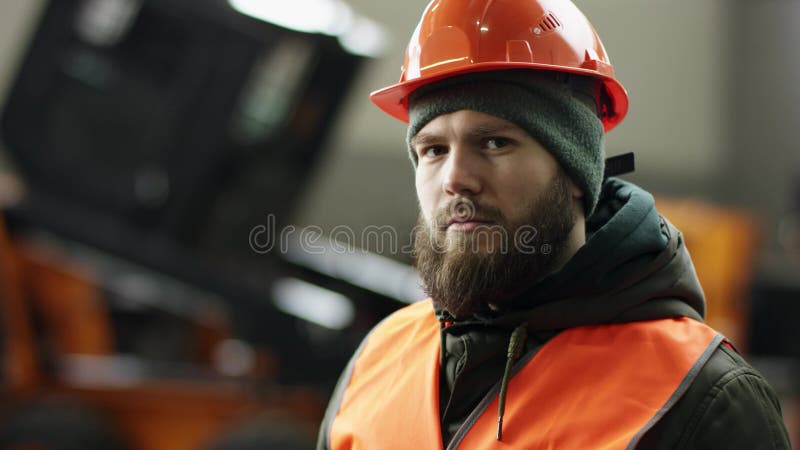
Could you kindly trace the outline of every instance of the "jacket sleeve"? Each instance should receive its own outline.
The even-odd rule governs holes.
[[[664,418],[650,430],[636,449],[670,449],[693,450],[736,449],[791,450],[787,431],[783,420],[777,395],[761,374],[748,364],[731,349],[721,346],[708,362],[684,396]]]

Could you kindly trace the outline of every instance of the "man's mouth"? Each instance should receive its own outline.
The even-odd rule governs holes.
[[[484,226],[489,226],[492,222],[486,220],[474,219],[462,220],[456,219],[452,219],[448,221],[446,229],[450,231],[461,232],[466,232],[473,231],[479,227]]]

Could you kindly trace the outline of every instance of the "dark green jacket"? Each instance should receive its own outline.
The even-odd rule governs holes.
[[[500,313],[487,312],[442,328],[440,406],[444,442],[450,442],[456,431],[492,387],[500,383],[503,375],[511,330],[526,322],[529,332],[524,353],[535,352],[559,331],[576,326],[684,316],[702,320],[705,312],[704,297],[680,233],[657,213],[651,195],[634,185],[612,178],[605,182],[596,212],[587,222],[587,242],[561,270],[542,280],[517,298],[511,309]],[[676,405],[645,434],[636,449],[790,449],[776,395],[760,374],[728,347],[720,346]],[[322,427],[318,448],[325,448],[323,436],[336,412],[338,401],[336,393]],[[445,311],[436,311],[441,322],[450,320]],[[346,384],[347,376],[339,384]]]

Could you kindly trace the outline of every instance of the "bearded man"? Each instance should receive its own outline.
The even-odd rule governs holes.
[[[367,336],[340,379],[320,431],[319,449],[789,449],[789,443],[776,395],[759,373],[747,364],[724,337],[703,323],[705,300],[679,231],[656,212],[651,194],[630,183],[604,176],[604,137],[627,113],[627,94],[616,79],[598,37],[585,17],[567,0],[435,0],[427,7],[408,47],[401,82],[372,94],[371,99],[385,112],[409,123],[407,142],[414,168],[420,211],[414,262],[430,297],[390,315]]]

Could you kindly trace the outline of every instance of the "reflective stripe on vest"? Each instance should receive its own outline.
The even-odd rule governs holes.
[[[680,318],[572,328],[559,333],[535,354],[520,361],[508,388],[503,428],[503,441],[497,441],[497,389],[490,390],[489,396],[464,424],[448,448],[469,449],[525,449],[538,450],[633,449],[640,438],[678,400],[723,338],[706,325],[688,318]],[[429,300],[409,306],[392,315],[373,331],[359,355],[330,431],[329,442],[333,450],[366,449],[439,450],[443,449],[439,410],[439,328]]]

